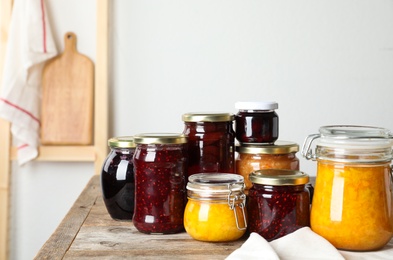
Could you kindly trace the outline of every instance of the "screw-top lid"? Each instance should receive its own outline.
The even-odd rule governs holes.
[[[177,133],[146,133],[142,134],[139,134],[134,136],[134,142],[137,144],[182,144],[187,143],[187,138],[185,135]]]
[[[233,121],[234,119],[234,114],[222,112],[223,113],[217,112],[192,112],[194,113],[189,113],[183,114],[182,119],[185,122],[222,122]]]
[[[109,147],[114,148],[135,148],[136,144],[135,146],[134,138],[131,136],[122,136],[120,137],[113,137],[108,140],[108,143]]]
[[[309,176],[303,172],[299,171],[292,170],[274,169],[262,169],[251,173],[249,176],[250,181],[253,183],[267,185],[275,186],[288,185],[301,185],[309,183]]]
[[[236,109],[245,110],[273,110],[278,109],[278,103],[273,101],[261,101],[257,102],[237,102],[235,103],[235,107]]]
[[[286,154],[299,151],[299,146],[297,143],[285,141],[279,141],[281,140],[277,141],[273,144],[272,145],[268,144],[264,145],[264,144],[242,143],[241,145],[237,145],[236,147],[236,151],[242,154]]]

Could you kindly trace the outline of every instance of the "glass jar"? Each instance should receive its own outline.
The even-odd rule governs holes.
[[[188,171],[188,176],[197,173],[220,172],[234,173],[235,160],[234,155],[234,144],[235,134],[233,130],[233,125],[234,115],[229,113],[188,113],[181,116],[186,125],[183,132],[188,138],[188,156],[189,160]]]
[[[120,220],[131,220],[134,212],[134,199],[135,185],[134,180],[133,157],[135,149],[135,145],[133,137],[125,136],[127,137],[115,137],[108,140],[108,144],[110,148],[110,152],[104,162],[101,173],[101,185],[104,203],[108,212],[113,219]]]
[[[391,166],[393,141],[390,131],[383,128],[359,126],[324,126],[319,129],[320,133],[308,136],[303,146],[302,153],[306,158],[317,161],[317,174],[311,213],[311,226],[312,230],[327,239],[337,248],[346,250],[361,251],[377,250],[387,244],[393,235],[393,204]],[[317,143],[314,155],[311,147],[313,140]]]
[[[293,232],[298,229],[305,226],[309,226],[310,216],[310,196],[308,191],[305,186],[309,180],[308,175],[299,171],[270,169],[266,169],[253,172],[250,175],[250,179],[253,185],[248,194],[248,222],[249,232],[256,232],[269,241],[279,238]]]
[[[190,176],[187,186],[188,201],[186,207],[184,217],[184,225],[188,234],[196,240],[214,242],[224,242],[236,240],[243,236],[247,228],[247,224],[245,208],[246,197],[243,191],[244,186],[243,177],[237,174],[215,173],[202,173]]]
[[[184,135],[178,134],[140,134],[133,137],[136,144],[134,159],[135,183],[136,187],[135,198],[135,209],[133,223],[137,230],[143,233],[167,234],[180,232],[184,230],[183,223],[183,216],[186,203],[186,188],[185,184],[186,166],[186,147],[187,139]]]
[[[278,169],[299,170],[299,160],[296,154],[299,149],[299,145],[293,142],[281,141],[276,141],[274,145],[243,144],[239,146],[236,146],[237,155],[236,164],[236,173],[240,174],[244,177],[246,188],[246,193],[253,186],[249,178],[249,174],[260,169]]]
[[[235,107],[239,110],[235,117],[235,125],[236,139],[241,143],[268,143],[272,144],[278,139],[279,131],[279,119],[275,109],[278,109],[278,103],[274,102],[236,102]]]

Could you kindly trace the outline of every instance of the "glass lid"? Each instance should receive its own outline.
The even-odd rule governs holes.
[[[387,129],[378,127],[367,126],[347,125],[333,125],[331,126],[326,126],[320,127],[319,132],[321,133],[321,137],[329,138],[346,139],[364,138],[368,139],[391,138],[392,136],[391,132]]]

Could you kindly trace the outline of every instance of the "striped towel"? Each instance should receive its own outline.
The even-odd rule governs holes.
[[[47,13],[44,0],[14,0],[14,3],[10,27],[3,73],[0,97],[0,117],[11,122],[11,131],[15,142],[18,148],[18,162],[21,165],[37,157],[38,153],[40,124],[41,82],[42,71],[45,61],[55,56],[57,52],[55,44],[53,40],[50,26],[48,22]]]

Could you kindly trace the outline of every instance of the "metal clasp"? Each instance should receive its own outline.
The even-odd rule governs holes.
[[[235,217],[236,225],[239,230],[243,230],[247,229],[247,221],[245,212],[245,208],[246,196],[243,192],[240,196],[236,195],[233,195],[233,192],[232,187],[234,184],[232,183],[230,184],[228,184],[228,188],[229,192],[228,197],[228,204],[231,210],[235,211],[234,212]],[[244,224],[244,227],[240,227],[239,224],[238,218],[239,218],[238,214],[236,210],[236,206],[240,207],[242,212]],[[240,204],[236,202],[240,200]],[[243,187],[242,191],[244,189],[244,185],[243,183]]]
[[[305,140],[302,147],[302,156],[309,160],[316,160],[316,155],[312,153],[311,145],[314,140],[318,138],[320,138],[320,134],[311,134],[313,135],[309,135]]]

